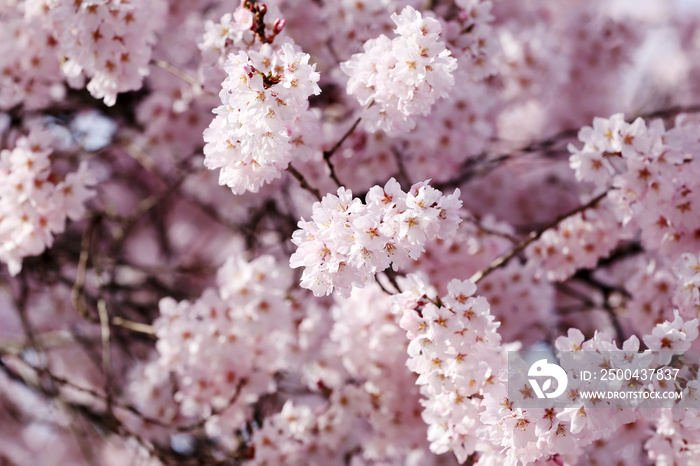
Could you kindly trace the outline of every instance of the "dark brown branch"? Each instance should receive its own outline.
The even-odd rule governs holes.
[[[443,189],[458,187],[464,183],[492,170],[501,164],[521,154],[528,154],[543,153],[550,156],[560,154],[568,154],[568,151],[561,151],[555,147],[558,143],[575,137],[579,133],[579,128],[571,128],[559,132],[542,140],[533,142],[519,149],[507,153],[495,154],[481,153],[467,157],[460,167],[456,176],[449,180],[434,185],[435,189],[445,190]],[[637,116],[645,119],[662,118],[669,118],[682,113],[700,113],[700,105],[691,105],[687,106],[677,106],[644,114]],[[626,120],[630,122],[634,121],[637,117]]]
[[[562,221],[581,212],[593,207],[608,194],[607,190],[593,198],[587,203],[571,211],[559,216],[540,230],[531,232],[526,238],[516,245],[510,250],[499,257],[495,260],[487,267],[475,273],[470,279],[475,284],[495,270],[506,265],[514,257],[524,250],[530,244],[540,238],[543,233],[548,230],[557,226]]]
[[[265,27],[264,18],[267,12],[267,7],[263,4],[258,4],[257,1],[248,1],[243,4],[243,7],[251,11],[254,15],[253,22],[250,29],[253,31],[263,44],[269,43],[272,41],[265,35]]]
[[[122,223],[119,228],[114,234],[114,242],[111,249],[115,252],[120,250],[130,231],[138,221],[144,215],[171,194],[177,190],[187,177],[183,175],[173,182],[167,187],[161,191],[150,196],[140,201],[139,203]]]
[[[618,318],[610,304],[610,298],[613,293],[619,293],[629,298],[630,296],[626,290],[606,284],[595,278],[590,270],[579,270],[573,278],[581,281],[591,287],[598,290],[603,294],[604,300],[602,308],[608,315],[615,330],[617,341],[620,347],[625,340],[624,332]]]
[[[386,288],[376,276],[375,275],[375,280],[377,284],[384,293],[390,296],[392,296],[396,293],[393,293]]]
[[[352,125],[336,143],[332,148],[323,152],[324,160],[330,171],[330,175],[339,188],[342,184],[339,180],[335,172],[334,166],[332,162],[331,163],[331,158],[334,154],[351,134],[352,134],[361,121],[361,117],[358,117]]]
[[[384,270],[384,274],[395,289],[397,290],[396,293],[401,293],[401,289],[397,282],[396,278],[398,274],[391,268],[386,268],[388,269]]]
[[[301,187],[310,193],[320,202],[322,198],[320,191],[316,188],[312,187],[301,173],[297,170],[290,164],[286,170],[300,183]]]
[[[82,318],[88,319],[87,306],[85,301],[84,290],[87,265],[92,237],[93,232],[100,217],[93,217],[83,232],[81,243],[81,247],[75,281],[72,287],[71,294],[71,299],[76,310]]]
[[[638,116],[645,119],[660,118],[667,118],[672,117],[678,115],[682,113],[700,113],[700,105],[694,104],[696,105],[682,106],[676,106],[665,109],[655,111],[645,114]]]
[[[397,164],[398,172],[396,177],[399,184],[404,191],[408,191],[412,185],[412,183],[405,167],[401,153],[396,148],[392,147],[391,150]]]
[[[481,232],[488,235],[496,236],[504,238],[512,243],[518,243],[518,238],[509,234],[483,226],[479,220],[479,219],[470,216],[470,217],[463,218],[463,220],[472,224]]]

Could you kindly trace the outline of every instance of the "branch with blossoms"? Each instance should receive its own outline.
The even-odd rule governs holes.
[[[16,2],[0,7],[0,416],[0,459],[15,464],[232,464],[241,465],[446,464],[635,463],[693,464],[699,448],[700,431],[692,420],[700,385],[693,351],[698,349],[700,210],[699,124],[695,77],[698,51],[689,34],[699,17],[688,5],[665,4],[653,18],[644,15],[644,1],[631,12],[599,0],[580,5],[462,0],[407,6],[392,2],[241,2],[236,5],[148,0],[140,2]],[[572,380],[566,404],[533,409],[518,403],[535,396],[527,378],[514,375],[509,353],[516,347],[550,352],[587,354],[589,371],[618,362],[631,370],[679,369],[679,379],[648,382],[645,389],[683,394],[683,399],[649,412],[608,399],[591,406],[580,397],[591,381]],[[664,32],[668,50],[641,61],[638,47]]]
[[[512,151],[501,153],[482,153],[469,156],[459,168],[458,175],[436,185],[439,190],[458,186],[483,176],[496,169],[500,166],[525,154],[532,154],[544,157],[557,157],[566,156],[570,153],[560,146],[574,138],[578,133],[579,129],[567,129],[544,139],[532,142]],[[651,119],[659,118],[664,119],[671,119],[682,114],[692,114],[700,112],[700,105],[688,105],[686,106],[676,106],[658,110],[640,115],[629,120],[632,121],[638,118]]]
[[[531,244],[538,239],[547,231],[555,228],[563,221],[590,208],[593,208],[599,202],[609,194],[607,190],[592,199],[588,202],[570,212],[560,215],[549,223],[544,227],[536,231],[531,232],[527,237],[518,243],[510,250],[496,259],[484,269],[479,271],[470,277],[470,281],[475,284],[491,273],[499,268],[506,266],[510,260],[511,260],[527,248]]]

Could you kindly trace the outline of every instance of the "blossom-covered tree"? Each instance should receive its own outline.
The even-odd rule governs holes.
[[[525,465],[700,465],[700,360],[684,362],[691,374],[676,387],[686,398],[672,407],[638,408],[606,402],[591,408],[572,390],[567,407],[521,408],[509,391],[509,353],[536,347],[551,352],[587,352],[641,369],[677,363],[681,355],[700,349],[700,5],[691,0],[500,0],[266,0],[5,0],[0,5],[0,462],[10,465]]]

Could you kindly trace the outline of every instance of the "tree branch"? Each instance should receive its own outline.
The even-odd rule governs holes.
[[[330,150],[324,151],[323,156],[324,160],[330,171],[330,175],[339,188],[342,184],[338,178],[335,172],[333,163],[331,162],[331,158],[344,142],[354,131],[361,121],[361,117],[358,117],[352,125],[336,143]]]
[[[569,212],[559,216],[540,230],[530,233],[526,238],[516,245],[510,250],[499,257],[495,260],[487,267],[475,273],[470,279],[475,284],[495,270],[506,265],[512,258],[516,256],[530,244],[541,237],[544,232],[555,227],[563,220],[595,206],[600,201],[608,194],[608,189],[592,199],[587,203]]]
[[[158,59],[153,59],[150,63],[170,73],[196,88],[200,90],[203,89],[202,84],[195,78],[166,61]]]
[[[300,183],[301,187],[310,193],[320,202],[322,198],[320,191],[316,188],[311,186],[302,174],[297,170],[290,164],[286,170]]]

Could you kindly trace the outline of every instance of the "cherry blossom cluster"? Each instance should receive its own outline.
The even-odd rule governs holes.
[[[152,419],[159,419],[163,424],[178,425],[187,424],[191,419],[181,413],[178,404],[173,400],[176,389],[173,383],[169,367],[158,363],[157,357],[150,361],[134,366],[129,373],[125,395],[129,397],[134,407],[145,416]],[[132,432],[138,433],[152,441],[169,441],[170,431],[163,425],[152,425],[126,411],[121,411],[117,414]]]
[[[51,157],[53,150],[51,143],[52,137],[47,131],[34,130],[27,136],[19,137],[13,150],[5,149],[0,152],[0,260],[8,265],[11,276],[20,273],[23,257],[38,255],[53,244],[54,235],[64,232],[67,219],[78,220],[83,217],[85,210],[85,202],[93,196],[95,192],[90,188],[97,182],[85,162],[81,163],[77,171],[61,174],[54,172]]]
[[[245,50],[250,48],[254,45],[256,37],[254,32],[251,28],[253,25],[253,15],[251,11],[241,5],[236,9],[234,13],[226,13],[216,22],[209,20],[205,23],[205,31],[200,41],[197,45],[202,52],[205,62],[218,63],[219,66],[223,66],[229,53],[233,52],[232,48],[234,47],[238,50]]]
[[[669,310],[673,308],[675,299],[680,295],[677,290],[678,282],[676,275],[673,270],[655,260],[648,261],[642,258],[638,258],[629,264],[630,269],[619,272],[628,274],[624,281],[624,288],[630,297],[626,304],[629,328],[641,334],[646,334],[657,324],[666,318]],[[685,309],[682,305],[676,304],[681,309]]]
[[[311,221],[300,220],[297,226],[301,228],[293,233],[292,241],[298,248],[290,257],[290,265],[294,268],[305,266],[300,286],[312,290],[316,296],[329,295],[335,288],[341,296],[348,296],[353,286],[362,287],[367,282],[372,280],[375,273],[382,271],[392,264],[395,270],[421,255],[428,240],[435,238],[446,238],[455,232],[460,221],[459,212],[461,204],[459,189],[447,197],[426,182],[415,183],[407,193],[402,190],[398,182],[392,177],[384,187],[374,186],[368,192],[365,203],[352,196],[352,192],[342,187],[338,189],[337,196],[329,193],[319,202],[314,203]]]
[[[675,265],[674,270],[677,281],[674,297],[674,303],[681,311],[684,316],[689,317],[696,318],[700,317],[700,257],[693,254],[686,253],[682,255]]]
[[[530,344],[540,340],[552,325],[550,311],[555,306],[553,285],[534,264],[511,261],[507,265],[492,272],[479,282],[479,293],[489,301],[491,312],[500,323],[499,332],[504,342],[520,341],[524,344]],[[456,234],[446,240],[438,240],[426,245],[426,253],[421,256],[409,270],[427,274],[440,293],[447,292],[445,286],[455,277],[468,277],[486,268],[501,255],[506,253],[513,244],[515,231],[504,222],[498,222],[490,216],[481,219],[469,218],[461,223]],[[469,257],[469,261],[464,261],[465,254]]]
[[[697,234],[700,230],[700,221],[694,213],[697,206],[694,194],[700,189],[698,173],[700,165],[694,155],[699,146],[700,125],[695,117],[679,116],[674,128],[666,131],[661,120],[655,120],[648,127],[644,119],[638,118],[632,124],[625,122],[622,114],[615,114],[610,119],[594,118],[593,127],[585,127],[580,131],[579,138],[585,145],[580,149],[570,145],[572,167],[576,172],[577,179],[592,182],[601,187],[613,187],[609,194],[623,223],[635,221],[641,230],[644,244],[649,247],[674,254],[696,250],[700,242]]]
[[[663,364],[670,362],[672,354],[680,355],[689,350],[692,343],[698,338],[698,319],[684,320],[680,315],[678,310],[675,310],[673,322],[666,321],[655,326],[650,335],[645,336],[643,340],[649,349],[660,352],[656,358],[656,362]]]
[[[649,453],[649,458],[657,464],[693,464],[700,453],[700,443],[696,440],[700,432],[697,417],[692,410],[666,410],[659,412],[654,420],[656,424],[654,435],[646,440],[644,447]]]
[[[601,15],[591,3],[564,16],[556,35],[564,39],[559,43],[564,45],[566,56],[556,56],[550,71],[559,76],[557,80],[563,86],[561,90],[565,96],[585,95],[589,98],[579,99],[580,107],[577,113],[578,118],[588,116],[589,120],[595,116],[609,114],[616,111],[623,106],[624,93],[620,92],[617,76],[628,70],[643,41],[644,24],[634,18]],[[583,122],[579,119],[573,119],[565,103],[568,99],[558,95],[552,116],[560,117],[568,126],[576,127]],[[565,81],[559,81],[563,76]]]
[[[145,126],[145,130],[133,134],[134,141],[147,152],[154,162],[165,169],[169,169],[179,160],[195,152],[196,148],[201,146],[201,134],[209,123],[212,102],[191,101],[197,94],[188,87],[183,87],[181,81],[174,77],[159,70],[154,71],[148,81],[157,81],[158,91],[153,93],[141,101],[136,111],[136,118],[139,123]],[[201,153],[197,168],[202,169]]]
[[[446,22],[445,31],[445,40],[458,58],[464,63],[464,67],[468,72],[470,79],[478,81],[492,75],[496,74],[498,62],[497,56],[501,49],[500,45],[491,25],[496,17],[492,14],[493,4],[492,0],[459,0],[455,2],[461,9],[455,21]]]
[[[572,379],[567,387],[567,407],[523,408],[515,407],[515,402],[534,397],[533,391],[527,380],[527,364],[518,369],[516,364],[509,368],[515,378],[507,382],[502,372],[500,380],[485,394],[483,402],[484,410],[480,417],[484,425],[479,432],[485,438],[502,447],[505,453],[504,464],[526,464],[547,458],[566,463],[576,463],[583,454],[585,446],[613,437],[621,426],[645,420],[657,422],[658,409],[637,409],[632,401],[623,406],[619,400],[585,400],[580,396],[581,392],[599,388],[600,381]],[[569,329],[568,334],[556,339],[556,348],[561,352],[569,352],[559,362],[567,369],[595,371],[601,367],[628,368],[632,370],[653,368],[668,364],[673,354],[682,355],[698,337],[698,319],[684,321],[676,311],[674,321],[660,323],[643,339],[648,349],[641,353],[639,339],[634,335],[624,342],[621,348],[606,335],[598,333],[589,341],[578,329]],[[699,385],[697,379],[686,383],[679,380],[674,388],[687,398],[680,403],[694,402]],[[651,391],[670,390],[666,381],[649,380],[646,389]],[[639,390],[638,381],[632,379],[620,382],[619,389]],[[682,451],[693,447],[676,443],[675,448]],[[507,390],[507,383],[516,383],[517,390]],[[663,421],[657,424],[661,432],[666,432]],[[518,399],[509,398],[509,393],[518,393]],[[679,413],[689,412],[679,405]],[[659,454],[652,450],[649,455],[653,457]],[[661,409],[664,415],[672,410]]]
[[[173,373],[177,379],[177,392],[174,399],[178,404],[179,415],[196,419],[210,416],[214,413],[232,409],[227,415],[212,418],[207,427],[212,436],[228,435],[246,421],[246,413],[239,408],[256,401],[258,397],[274,389],[274,373],[287,365],[284,356],[289,349],[292,327],[290,304],[285,298],[291,278],[276,266],[273,256],[262,256],[250,262],[238,257],[230,258],[218,272],[218,289],[209,288],[194,302],[164,298],[159,302],[160,316],[154,323],[154,330],[157,337],[158,358],[152,362]],[[238,409],[231,408],[234,396]]]
[[[342,374],[346,374],[346,380],[357,381],[359,390],[352,388],[341,391],[339,396],[352,395],[363,409],[346,408],[350,414],[355,415],[356,437],[362,444],[365,458],[381,458],[398,460],[398,458],[415,455],[417,449],[427,450],[424,424],[417,409],[420,394],[415,375],[406,369],[407,353],[407,342],[404,333],[398,324],[399,315],[392,310],[393,298],[375,285],[354,290],[349,299],[336,299],[337,303],[331,310],[335,322],[330,333],[331,344],[326,350],[328,356],[339,357],[342,362]],[[331,377],[323,377],[324,384],[330,387],[338,386]],[[370,429],[359,427],[369,423]],[[367,351],[357,351],[358,348],[367,348]]]
[[[361,105],[370,107],[365,111],[364,126],[370,131],[382,130],[390,134],[405,132],[416,126],[412,115],[428,113],[435,102],[440,98],[446,97],[454,82],[453,72],[457,67],[457,61],[439,38],[442,27],[438,20],[423,15],[408,5],[398,14],[394,14],[391,18],[395,25],[396,38],[390,39],[383,34],[364,43],[362,53],[354,54],[349,61],[341,63],[341,70],[348,75],[347,92],[355,96]]]
[[[85,77],[90,79],[86,88],[96,99],[103,99],[106,105],[114,106],[118,93],[139,89],[148,70],[153,45],[157,34],[163,25],[163,18],[167,4],[162,0],[150,0],[139,2],[127,2],[116,0],[104,0],[93,2],[79,0],[75,2],[66,1],[28,2],[27,13],[30,17],[36,16],[47,31],[52,33],[61,55],[61,69],[72,87],[81,87]]]
[[[494,126],[488,122],[495,108],[495,102],[490,88],[483,83],[470,83],[471,70],[461,67],[454,72],[455,82],[466,83],[450,89],[450,99],[441,99],[436,103],[428,116],[423,116],[416,119],[417,129],[406,134],[407,143],[404,162],[410,173],[419,173],[436,181],[445,181],[456,173],[462,163],[479,155],[494,133]],[[435,165],[433,156],[440,152],[443,163]],[[425,137],[428,133],[432,137]]]
[[[332,46],[333,54],[341,59],[346,60],[361,47],[363,43],[391,29],[393,25],[389,16],[408,4],[419,9],[419,2],[413,0],[409,1],[403,0],[383,0],[373,1],[363,0],[357,1],[341,0],[322,4],[319,13],[319,23],[324,24],[334,24],[333,30],[319,27],[320,39],[328,41]]]
[[[656,429],[653,436],[646,441],[644,447],[649,451],[649,457],[658,464],[691,464],[695,461],[700,450],[700,442],[697,437],[700,432],[700,424],[695,409],[689,409],[686,404],[700,402],[700,382],[697,377],[697,366],[696,364],[694,377],[686,377],[686,383],[683,391],[684,399],[676,409],[670,410],[662,410],[647,417],[655,423]],[[680,356],[681,362],[683,353],[691,349],[697,351],[698,319],[684,320],[676,309],[673,322],[667,321],[656,326],[650,335],[644,337],[644,341],[651,350],[662,350],[660,354],[666,357],[660,363],[668,363],[672,357]],[[692,364],[684,363],[692,367]]]
[[[579,269],[590,269],[595,267],[599,259],[606,257],[622,240],[631,238],[633,231],[629,228],[622,227],[609,203],[604,203],[595,208],[589,209],[567,218],[558,224],[556,229],[549,229],[542,234],[541,238],[531,244],[525,251],[532,268],[540,268],[550,281],[563,281],[569,278]]]
[[[534,397],[533,390],[526,380],[527,366],[519,371],[513,362],[510,368],[515,374],[513,382],[508,382],[502,373],[499,382],[483,397],[484,412],[479,416],[484,425],[479,432],[496,445],[504,449],[503,463],[511,465],[531,463],[539,459],[559,458],[558,462],[575,464],[581,454],[582,448],[600,438],[608,437],[621,426],[636,419],[635,409],[620,409],[615,405],[591,408],[578,399],[578,392],[575,388],[567,392],[570,407],[560,408],[522,408],[514,406],[516,400],[509,398],[509,393],[517,392],[521,400]],[[603,335],[598,334],[591,340],[584,343],[585,338],[579,330],[571,329],[566,337],[558,337],[555,347],[560,351],[587,351],[585,362],[598,363],[595,355],[619,351],[618,347]],[[639,348],[639,340],[633,337],[623,345],[623,350],[634,351]],[[650,358],[641,356],[637,358],[640,364],[650,364]],[[518,390],[508,390],[508,383],[517,383]],[[605,356],[600,355],[600,364]],[[517,374],[524,374],[519,380]],[[577,361],[580,367],[585,365]]]
[[[398,316],[391,312],[392,299],[376,285],[354,290],[348,299],[336,299],[330,309],[313,309],[300,324],[299,347],[302,379],[308,391],[295,390],[290,393],[302,392],[302,396],[292,396],[277,413],[266,418],[262,426],[254,432],[252,438],[255,449],[255,464],[304,464],[343,465],[349,455],[359,462],[377,464],[431,464],[425,433],[425,426],[416,407],[420,397],[414,374],[405,369],[407,340],[397,324]]]
[[[415,413],[385,412],[384,403],[381,397],[382,393],[370,393],[363,387],[349,384],[332,393],[327,403],[310,403],[303,400],[286,402],[281,411],[267,417],[262,427],[254,432],[252,442],[255,447],[255,459],[249,464],[260,465],[278,464],[301,465],[308,464],[342,466],[350,456],[356,464],[430,464],[430,454],[422,443],[419,447],[405,440],[394,444],[386,443],[386,431],[369,429],[382,427],[376,423],[379,419],[392,435],[400,434],[397,425],[414,431],[408,433],[424,433],[410,425],[403,424],[405,418],[413,417]],[[393,419],[390,415],[397,414]],[[372,425],[368,426],[368,419]]]
[[[452,280],[447,286],[448,294],[437,301],[435,293],[416,276],[411,275],[403,283],[404,293],[397,297],[396,305],[401,313],[400,325],[407,333],[409,339],[407,367],[419,375],[416,383],[421,387],[424,408],[423,418],[428,425],[428,435],[431,451],[438,454],[452,450],[461,464],[477,449],[480,405],[485,391],[493,381],[503,363],[499,349],[501,340],[497,330],[499,325],[491,314],[488,301],[483,296],[473,296],[476,286],[469,281]]]
[[[273,45],[265,44],[257,51],[231,53],[223,66],[227,76],[222,85],[220,96],[222,105],[213,110],[216,116],[204,133],[205,165],[210,169],[220,169],[219,183],[230,187],[236,195],[246,191],[257,192],[261,186],[280,176],[294,158],[306,158],[316,153],[313,142],[316,115],[308,109],[308,96],[320,94],[320,89],[317,83],[320,76],[315,70],[315,65],[309,65],[310,56],[302,52],[291,42]]]
[[[647,333],[656,325],[670,316],[669,310],[674,308],[678,310],[683,318],[692,319],[700,317],[698,313],[700,306],[700,290],[698,256],[694,254],[684,253],[673,264],[665,263],[655,260],[645,263],[640,259],[634,260],[630,265],[634,271],[624,285],[626,292],[630,294],[631,298],[627,303],[628,313],[635,318],[630,322],[630,326],[640,333]]]
[[[245,0],[241,0],[239,7],[232,13],[228,12],[222,15],[218,21],[209,20],[205,22],[204,33],[196,44],[202,55],[202,62],[200,72],[204,78],[204,85],[208,90],[211,86],[215,92],[225,75],[222,73],[225,62],[230,54],[250,50],[257,51],[262,44],[255,30],[257,20],[260,15],[260,7],[266,13],[262,15],[262,20],[266,30],[272,31],[264,37],[267,42],[273,43],[276,37],[282,33],[286,20],[281,18],[281,15],[276,5],[265,3],[263,8],[261,4]]]
[[[6,18],[2,28],[0,28],[0,109],[9,109],[20,104],[29,109],[36,109],[64,97],[65,93],[63,78],[60,73],[56,39],[35,22],[27,23],[19,12],[2,11]],[[47,50],[53,52],[47,54]]]
[[[0,0],[0,462],[21,466],[209,464],[317,466],[584,465],[695,465],[700,457],[700,383],[698,378],[700,265],[700,7],[690,1],[522,0],[263,0]],[[569,369],[652,368],[668,363],[681,372],[679,380],[618,384],[621,389],[682,392],[683,398],[658,409],[615,400],[589,401],[580,393],[600,387],[595,381],[575,379],[557,402],[538,401],[526,373],[533,361],[508,361],[512,350],[542,350]],[[622,115],[648,115],[629,123]]]

